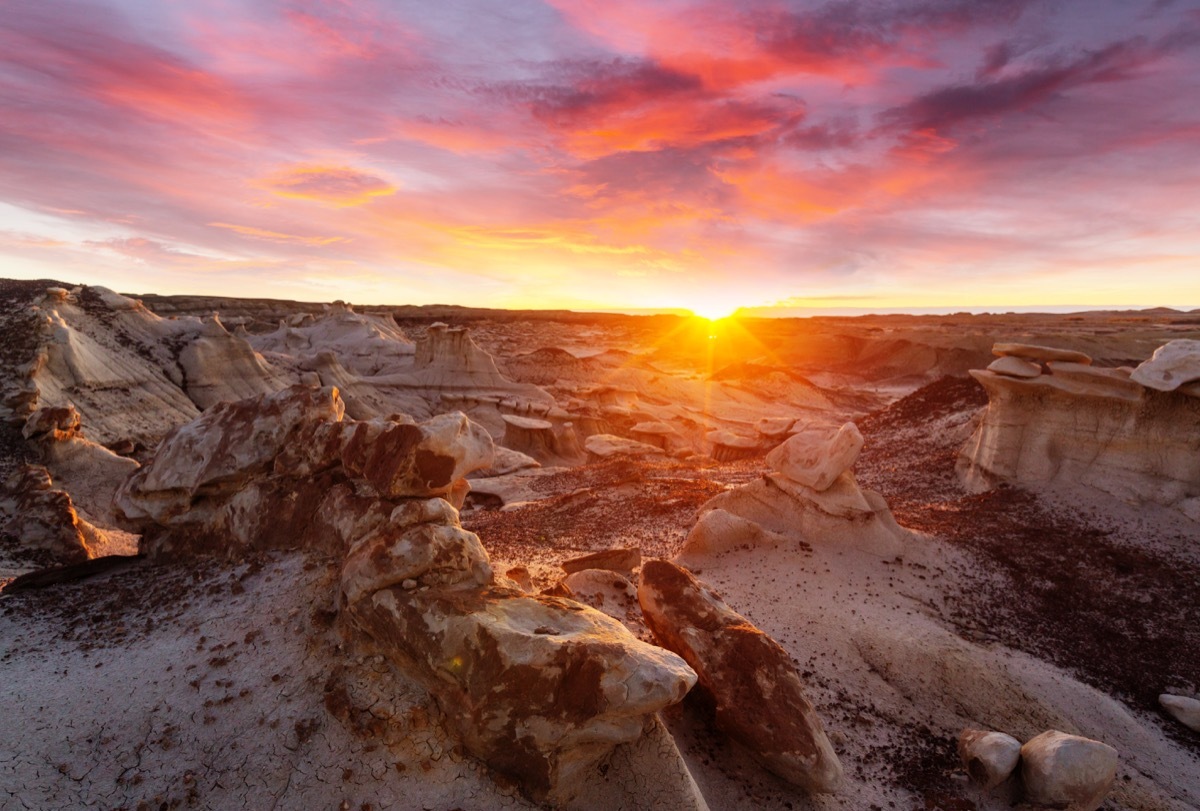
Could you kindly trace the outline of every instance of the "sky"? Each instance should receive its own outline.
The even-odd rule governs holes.
[[[1074,306],[1200,306],[1200,3],[1195,0],[741,0],[260,0],[8,0],[0,3],[0,276],[101,284],[122,291],[524,308],[729,310],[738,307],[994,310]]]

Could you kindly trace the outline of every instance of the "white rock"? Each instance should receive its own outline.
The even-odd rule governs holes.
[[[1159,704],[1174,718],[1194,731],[1200,732],[1200,699],[1162,693],[1159,697]]]
[[[1161,391],[1172,391],[1183,385],[1200,379],[1200,340],[1186,339],[1176,339],[1156,349],[1151,358],[1138,366],[1130,376],[1133,380],[1147,387]]]
[[[1114,748],[1104,743],[1050,729],[1024,744],[1021,749],[1021,772],[1029,801],[1039,805],[1067,808],[1071,811],[1094,811],[1100,806],[1115,779],[1119,756]]]
[[[803,431],[794,435],[770,452],[766,458],[767,464],[781,475],[798,484],[820,491],[829,488],[838,477],[853,466],[863,446],[864,438],[853,423],[846,423],[833,434],[826,429],[816,428]]]
[[[655,446],[610,434],[595,434],[584,440],[584,447],[588,453],[596,457],[605,458],[621,454],[636,456],[642,456],[662,453],[661,449]]]
[[[999,732],[967,728],[960,733],[958,741],[958,754],[972,780],[989,790],[997,786],[1009,778],[1019,764],[1021,743],[1012,736]]]
[[[675,561],[681,563],[696,561],[709,556],[739,549],[778,545],[788,540],[783,535],[770,531],[750,520],[718,508],[703,513],[688,535]]]
[[[999,374],[1019,378],[1031,378],[1038,377],[1041,373],[1041,368],[1038,364],[1013,356],[1003,356],[998,358],[988,366],[986,370]]]

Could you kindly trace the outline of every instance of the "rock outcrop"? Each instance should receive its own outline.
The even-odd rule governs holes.
[[[887,557],[901,552],[906,533],[895,521],[881,495],[860,488],[850,469],[862,447],[862,438],[855,426],[849,423],[836,430],[812,429],[801,431],[767,455],[767,460],[775,469],[758,480],[716,496],[701,507],[701,525],[684,549],[692,556],[704,549],[726,549],[747,543],[753,534],[757,542],[772,541],[776,535],[801,543],[825,542],[847,546]],[[764,532],[755,533],[722,517],[720,523],[744,540],[727,542],[715,537],[716,519],[705,522],[704,515],[717,509],[759,526]]]
[[[129,479],[117,497],[121,510],[143,533],[144,550],[153,556],[199,554],[237,556],[254,549],[308,549],[340,560],[339,615],[354,643],[379,654],[420,683],[438,700],[450,729],[468,751],[518,782],[531,797],[558,805],[571,800],[593,768],[618,745],[638,740],[662,707],[682,700],[696,676],[676,655],[637,640],[620,622],[581,604],[501,585],[477,536],[461,528],[454,503],[464,492],[466,474],[492,464],[492,441],[485,431],[459,414],[445,414],[417,425],[403,418],[349,422],[336,390],[294,387],[276,394],[216,406],[166,439],[149,462]]]
[[[1049,730],[1026,742],[1020,750],[1022,776],[1028,799],[1035,804],[1055,808],[1065,808],[1071,811],[1094,811],[1099,808],[1115,779],[1118,762],[1117,750],[1105,743],[1053,730]]]
[[[843,770],[785,649],[724,603],[717,594],[683,569],[665,561],[648,561],[642,568],[638,596],[646,623],[659,643],[683,657],[698,675],[697,690],[713,704],[716,725],[734,740],[746,747],[766,768],[786,780],[813,792],[834,792],[842,781]]]
[[[1149,360],[1130,376],[1127,370],[1098,368],[1068,360],[1047,360],[1048,372],[1026,379],[980,370],[970,372],[988,391],[989,403],[972,437],[960,452],[958,470],[966,485],[977,492],[1005,482],[1029,486],[1050,484],[1098,490],[1134,504],[1154,503],[1172,508],[1200,522],[1200,399],[1184,390],[1162,391],[1142,385],[1138,380],[1166,379],[1152,374],[1154,369],[1179,368],[1186,353],[1176,347]]]
[[[650,456],[663,454],[662,450],[657,446],[610,434],[593,434],[584,441],[584,448],[592,459],[603,459],[619,455],[638,456]]]
[[[572,424],[568,422],[558,427],[548,420],[506,414],[501,416],[506,427],[501,444],[505,447],[527,455],[544,465],[568,465],[581,463],[585,457]]]
[[[333,353],[342,367],[356,375],[371,376],[401,372],[413,366],[415,347],[391,316],[358,313],[350,305],[335,301],[317,318],[303,315],[280,321],[278,328],[272,332],[247,338],[257,351],[287,358],[307,358],[324,351]]]
[[[245,339],[227,331],[216,313],[204,320],[198,334],[180,350],[178,363],[184,374],[184,388],[190,399],[202,410],[221,402],[235,401],[279,391],[294,382],[277,373],[252,347]]]
[[[78,516],[68,493],[55,487],[48,470],[42,466],[25,465],[9,476],[0,486],[0,536],[15,547],[13,551],[19,556],[29,558],[36,564],[70,564],[84,561],[92,557],[91,550],[102,538],[102,532]]]
[[[1016,769],[1020,760],[1021,746],[1020,742],[1011,736],[1000,732],[975,729],[964,729],[959,735],[957,749],[962,764],[973,781],[987,790],[997,787],[1011,776]]]

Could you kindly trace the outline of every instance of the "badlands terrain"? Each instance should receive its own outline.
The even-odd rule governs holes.
[[[1200,810],[1200,311],[727,320],[406,306],[385,307],[143,295],[50,281],[0,281],[0,740],[0,808],[400,809],[589,808],[986,811],[1013,808]]]

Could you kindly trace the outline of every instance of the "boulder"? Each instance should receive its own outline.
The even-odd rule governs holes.
[[[1026,742],[1020,750],[1022,776],[1028,799],[1035,804],[1072,811],[1094,811],[1099,808],[1115,779],[1118,762],[1118,751],[1104,743],[1051,729]]]
[[[785,478],[792,482],[819,491],[827,490],[842,473],[852,468],[863,446],[864,440],[854,423],[846,423],[834,432],[821,428],[810,428],[795,434],[770,452],[766,458],[767,464]]]
[[[639,548],[613,548],[567,560],[562,563],[562,569],[569,574],[589,569],[604,569],[620,573],[629,576],[641,565],[641,554]]]
[[[621,623],[596,610],[562,598],[527,595],[515,589],[439,587],[409,591],[392,585],[351,606],[353,624],[367,633],[385,656],[419,678],[438,701],[451,728],[468,751],[515,780],[535,799],[552,804],[566,804],[578,791],[585,776],[617,745],[637,740],[656,712],[681,700],[695,682],[695,674],[677,655],[636,640]]]
[[[605,569],[585,569],[568,574],[562,582],[570,591],[572,598],[593,608],[621,622],[636,633],[640,617],[640,611],[636,611],[637,605],[637,589],[629,579],[617,572]]]
[[[766,768],[787,781],[813,792],[834,792],[840,784],[844,772],[785,649],[724,603],[717,594],[684,570],[668,562],[655,559],[644,564],[637,596],[647,625],[660,645],[679,654],[698,675],[698,690],[714,706],[716,726],[731,738],[746,747]]]
[[[1200,379],[1200,340],[1188,339],[1179,339],[1171,341],[1156,349],[1151,358],[1141,364],[1132,372],[1131,377],[1134,381],[1144,386],[1161,391],[1173,391],[1184,385]]]
[[[1159,703],[1167,713],[1184,725],[1196,732],[1200,732],[1200,699],[1170,694],[1160,694]]]
[[[711,448],[710,454],[714,460],[721,462],[728,462],[757,456],[762,453],[764,449],[762,439],[757,436],[752,437],[722,429],[707,432],[706,439]]]
[[[1041,366],[1036,363],[1030,362],[1014,356],[1002,356],[993,361],[986,369],[997,374],[1020,378],[1034,378],[1039,376],[1042,372]]]
[[[1006,356],[1041,362],[1056,361],[1062,361],[1090,365],[1092,361],[1091,357],[1081,352],[1039,345],[1016,343],[996,343],[993,347],[993,354],[1000,357]]]
[[[503,446],[531,457],[541,464],[579,464],[584,458],[572,425],[568,423],[557,429],[551,421],[508,414],[503,414],[502,418],[504,425]]]
[[[957,747],[960,760],[972,780],[987,790],[994,788],[1009,778],[1016,769],[1020,759],[1021,745],[1018,740],[1009,735],[999,732],[967,728],[960,733]]]

